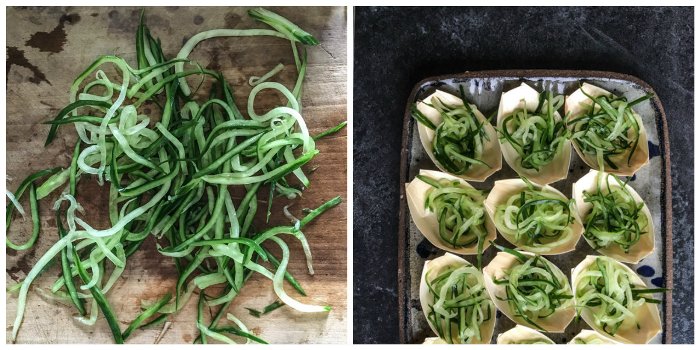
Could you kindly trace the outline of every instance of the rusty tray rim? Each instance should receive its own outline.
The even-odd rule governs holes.
[[[665,239],[664,259],[665,286],[671,286],[664,294],[664,327],[662,339],[662,343],[667,344],[672,343],[672,308],[673,264],[672,201],[672,187],[669,136],[666,115],[660,100],[651,86],[641,79],[631,75],[608,71],[586,70],[563,70],[535,69],[513,70],[501,70],[467,71],[463,73],[439,75],[426,78],[415,84],[409,96],[404,113],[401,160],[400,165],[399,194],[398,257],[399,340],[400,343],[408,343],[406,309],[409,304],[407,289],[410,289],[406,273],[407,263],[406,251],[407,239],[407,209],[404,184],[408,181],[409,155],[408,145],[411,122],[410,110],[417,94],[427,83],[449,79],[492,78],[521,78],[525,79],[540,78],[586,78],[620,80],[630,82],[638,85],[653,95],[652,100],[660,115],[661,133],[659,142],[662,149],[663,163],[663,182],[664,197],[662,203],[664,213]]]

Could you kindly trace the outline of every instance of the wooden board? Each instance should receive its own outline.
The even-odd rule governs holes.
[[[539,91],[548,90],[558,95],[570,94],[578,88],[578,82],[582,80],[601,87],[632,100],[647,93],[653,94],[653,98],[634,107],[643,120],[649,138],[650,162],[636,173],[629,182],[645,201],[652,213],[655,236],[655,252],[638,263],[630,266],[633,270],[646,272],[641,277],[652,288],[664,286],[671,289],[664,294],[659,309],[661,313],[663,332],[653,339],[651,343],[671,343],[672,300],[671,291],[673,286],[672,255],[672,230],[670,161],[668,127],[661,102],[649,85],[635,77],[616,73],[591,71],[527,70],[507,70],[503,71],[479,71],[427,78],[416,84],[408,100],[404,118],[404,132],[401,169],[401,198],[398,239],[399,273],[399,320],[400,342],[405,343],[418,343],[433,335],[421,309],[418,290],[424,262],[445,254],[425,239],[412,222],[405,198],[405,189],[403,184],[411,181],[420,169],[437,169],[421,145],[410,110],[411,105],[439,89],[459,96],[459,86],[463,86],[468,100],[474,103],[481,112],[488,116],[497,110],[501,94],[525,82]],[[571,269],[587,255],[598,255],[582,237],[573,252],[546,257],[568,275]],[[570,198],[572,183],[588,173],[589,168],[573,151],[568,177],[551,185]],[[504,162],[503,168],[481,183],[470,182],[475,188],[490,191],[495,180],[518,177],[516,173]],[[566,343],[583,328],[590,329],[583,320],[579,321],[573,320],[562,334],[547,333],[556,343]],[[514,326],[513,322],[498,312],[492,344],[498,335]],[[484,265],[488,264],[496,253],[496,248],[490,247],[484,253]],[[513,247],[499,235],[496,242],[506,246]],[[474,264],[476,260],[473,255],[464,257]]]
[[[62,128],[50,148],[43,147],[49,128],[40,122],[51,120],[68,101],[68,90],[74,78],[100,55],[115,54],[135,63],[135,38],[140,8],[7,8],[7,160],[8,190],[15,190],[21,180],[32,172],[49,167],[69,165],[76,134],[73,128]],[[259,309],[275,300],[270,280],[254,275],[229,309],[258,335],[272,343],[346,343],[346,274],[347,208],[344,203],[320,217],[305,230],[314,256],[315,276],[308,276],[300,245],[289,240],[292,254],[289,270],[298,278],[310,296],[303,301],[328,303],[334,309],[327,315],[308,315],[281,308],[259,319],[249,316],[244,307]],[[305,118],[313,135],[346,120],[346,8],[318,8],[271,8],[314,35],[322,44],[309,50],[309,62],[303,101]],[[274,38],[220,38],[201,43],[189,57],[205,66],[222,71],[233,87],[240,109],[244,110],[250,88],[246,82],[251,75],[261,76],[281,62],[286,68],[273,79],[291,87],[297,75],[289,42]],[[155,253],[155,242],[150,238],[137,254],[128,260],[127,269],[108,297],[124,328],[138,314],[141,299],[153,300],[174,289],[176,278],[172,260]],[[168,7],[146,9],[147,22],[153,35],[161,39],[165,55],[173,58],[187,39],[200,31],[219,28],[266,28],[248,17],[244,8],[215,8]],[[18,343],[112,343],[112,338],[104,318],[100,317],[94,327],[79,326],[73,319],[73,308],[51,303],[33,292],[29,296],[24,322],[17,339]],[[305,169],[319,168],[310,175],[312,185],[289,210],[300,215],[301,208],[314,207],[337,195],[347,198],[346,173],[347,135],[345,130],[316,143],[321,152]],[[55,195],[41,201],[42,234],[35,248],[26,252],[8,251],[6,276],[8,285],[22,279],[34,263],[57,239],[52,207]],[[93,179],[79,185],[80,202],[89,212],[88,221],[99,226],[107,223],[107,188],[100,188]],[[160,343],[190,343],[198,333],[195,328],[195,297],[180,313],[168,320],[173,322]],[[16,242],[25,241],[31,231],[31,223],[16,219],[9,235]],[[128,343],[153,343],[162,327],[136,332]],[[6,319],[8,340],[16,313],[16,298],[8,296]],[[57,266],[51,266],[34,285],[45,288],[58,274]],[[282,214],[283,200],[275,201],[271,225],[289,223]],[[260,104],[271,106],[281,101],[276,95],[265,95]]]

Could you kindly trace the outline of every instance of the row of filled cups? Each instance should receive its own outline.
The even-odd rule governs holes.
[[[438,171],[420,170],[419,174],[406,186],[406,196],[412,220],[422,235],[438,248],[461,255],[478,254],[478,259],[496,237],[496,230],[507,241],[522,250],[543,255],[562,254],[574,250],[582,234],[591,247],[600,253],[623,262],[635,264],[654,251],[654,227],[651,213],[641,197],[630,185],[614,175],[592,170],[572,185],[572,200],[550,185],[538,186],[523,178],[495,181],[494,187],[488,192],[476,189],[463,179]]]
[[[632,101],[589,83],[583,83],[575,92],[565,97],[561,95],[555,96],[550,92],[539,92],[523,82],[521,85],[502,94],[496,116],[496,128],[475,105],[469,102],[461,87],[461,97],[439,90],[412,106],[411,113],[418,123],[419,136],[423,147],[435,165],[442,171],[470,181],[482,182],[502,168],[502,157],[519,176],[539,185],[545,185],[567,178],[569,171],[572,145],[583,161],[593,169],[623,176],[631,176],[648,163],[649,155],[646,130],[640,115],[632,108],[649,99],[651,95],[642,96]],[[564,107],[564,119],[558,112]]]
[[[554,344],[552,340],[543,333],[562,333],[577,314],[594,330],[584,330],[572,339],[571,343],[599,344],[610,343],[647,343],[662,330],[657,304],[661,302],[651,296],[659,290],[646,288],[640,277],[628,267],[614,259],[602,256],[588,256],[571,271],[571,286],[567,276],[554,264],[540,255],[499,247],[503,250],[482,270],[463,259],[450,253],[425,263],[420,284],[420,301],[423,312],[432,330],[439,337],[426,339],[426,343],[444,343],[483,344],[490,343],[495,327],[497,309],[518,325],[514,328],[498,335],[497,344]]]

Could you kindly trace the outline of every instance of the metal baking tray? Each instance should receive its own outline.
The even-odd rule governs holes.
[[[539,91],[547,90],[557,94],[570,94],[578,88],[579,82],[586,81],[632,100],[648,93],[653,94],[653,98],[635,106],[647,131],[651,161],[633,176],[630,183],[645,201],[652,213],[655,232],[655,251],[638,264],[630,265],[648,285],[669,288],[659,306],[663,332],[652,339],[650,343],[672,343],[672,320],[671,295],[673,286],[672,275],[672,230],[670,156],[669,138],[666,118],[661,102],[649,85],[636,77],[612,72],[568,70],[499,70],[495,71],[479,71],[432,77],[420,81],[413,89],[408,99],[404,116],[400,188],[400,203],[398,241],[398,262],[399,330],[401,343],[421,343],[426,337],[433,336],[421,309],[418,292],[422,268],[425,261],[441,255],[445,252],[433,246],[422,236],[412,221],[407,206],[404,183],[411,181],[420,169],[437,169],[423,149],[416,131],[416,122],[411,118],[410,108],[413,103],[426,97],[437,89],[459,95],[459,86],[463,86],[467,99],[476,105],[484,115],[489,116],[497,110],[501,93],[526,82]],[[573,252],[546,257],[567,273],[588,254],[597,254],[582,237]],[[568,177],[551,185],[570,197],[572,184],[587,173],[590,169],[573,151]],[[582,329],[589,328],[584,321],[574,319],[562,334],[547,333],[556,343],[566,343]],[[515,172],[503,161],[503,168],[481,183],[469,182],[475,187],[481,189],[491,189],[495,180],[518,177]],[[496,327],[492,340],[494,344],[497,335],[513,327],[514,323],[498,311]],[[489,247],[484,254],[484,264],[488,264],[497,251],[494,247]],[[507,246],[511,246],[499,235],[496,241]],[[474,264],[476,256],[462,256]]]

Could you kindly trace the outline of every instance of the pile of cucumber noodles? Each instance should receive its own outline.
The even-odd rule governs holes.
[[[38,201],[59,190],[60,194],[54,206],[59,237],[56,242],[36,263],[23,281],[9,290],[18,294],[17,313],[10,339],[15,340],[21,325],[31,284],[53,260],[59,262],[62,272],[49,291],[37,290],[74,306],[79,314],[77,321],[90,325],[95,324],[99,311],[106,318],[116,343],[123,343],[137,329],[165,321],[168,315],[178,312],[198,289],[199,299],[196,326],[200,333],[196,340],[205,343],[210,339],[231,344],[238,340],[262,342],[235,316],[226,312],[253,272],[270,279],[279,300],[270,305],[272,309],[284,304],[301,312],[328,312],[330,306],[302,304],[284,291],[284,280],[301,295],[306,294],[297,281],[287,270],[290,254],[288,246],[280,237],[287,234],[299,241],[306,256],[309,273],[313,273],[310,248],[302,230],[313,219],[342,201],[338,196],[296,219],[284,208],[293,224],[265,229],[253,228],[259,199],[267,201],[267,219],[275,197],[295,198],[310,183],[301,167],[318,154],[315,141],[344,127],[345,122],[319,135],[310,136],[301,112],[302,85],[307,66],[305,45],[318,45],[317,39],[283,17],[263,9],[254,9],[248,14],[273,29],[219,29],[202,32],[192,37],[174,59],[165,58],[159,39],[152,37],[142,18],[136,36],[137,67],[133,67],[120,57],[103,55],[74,80],[70,90],[70,103],[51,121],[46,146],[52,144],[60,127],[73,124],[78,134],[70,167],[40,170],[23,181],[14,193],[7,194],[13,204],[7,207],[7,232],[15,211],[25,214],[19,202],[27,191],[34,231],[28,242],[20,244],[7,240],[9,249],[22,250],[31,248],[37,240],[40,230]],[[291,90],[280,83],[266,81],[280,70],[280,65],[261,78],[254,77],[249,82],[254,86],[247,100],[247,118],[237,107],[231,87],[220,72],[205,69],[187,58],[197,44],[210,37],[266,36],[289,40],[298,72],[296,83]],[[151,234],[157,238],[159,254],[173,258],[178,277],[174,290],[156,301],[143,301],[142,313],[123,330],[106,296],[126,267],[127,260]],[[84,220],[84,211],[77,199],[77,183],[85,176],[95,176],[100,184],[109,189],[109,229],[96,229]],[[285,96],[287,103],[260,115],[255,112],[254,99],[262,90],[275,90]],[[158,107],[158,118],[141,114],[145,104]],[[274,256],[263,244],[280,247],[281,256]],[[192,90],[185,77],[197,78],[198,85]],[[242,194],[240,201],[234,202],[230,190]],[[212,318],[205,322],[205,308],[211,308]],[[118,78],[111,77],[105,71],[118,71]]]
[[[551,92],[542,92],[539,98],[539,103],[534,112],[529,113],[526,108],[521,109],[506,117],[500,130],[501,138],[509,143],[518,154],[520,158],[520,166],[526,169],[532,169],[539,171],[541,167],[548,165],[561,150],[570,136],[564,120],[555,121],[554,114],[564,103],[564,96],[553,97]]]
[[[596,179],[597,187],[597,192],[584,191],[584,201],[592,205],[591,212],[586,216],[584,236],[594,245],[594,249],[605,248],[615,245],[619,246],[625,253],[629,253],[632,246],[636,244],[645,233],[649,223],[647,217],[643,212],[644,204],[636,201],[627,188],[628,179],[624,182],[614,175],[600,173],[600,176],[605,176],[605,183],[601,185],[602,179]],[[618,187],[610,186],[610,178],[617,182]]]
[[[490,166],[481,160],[484,150],[484,143],[489,140],[483,125],[489,121],[480,122],[468,102],[463,87],[459,86],[463,106],[448,106],[437,97],[433,97],[430,104],[421,101],[441,114],[442,122],[437,126],[418,110],[417,103],[412,106],[411,113],[412,117],[425,126],[435,132],[435,136],[433,140],[433,154],[437,160],[449,173],[460,175],[467,173],[473,164],[480,164],[490,168]]]
[[[518,260],[519,264],[512,267],[502,279],[494,279],[494,284],[505,285],[506,299],[515,316],[520,317],[530,325],[540,330],[545,331],[536,321],[541,318],[545,318],[553,314],[559,309],[566,306],[569,300],[573,298],[566,276],[556,269],[553,264],[539,255],[527,256],[515,250],[493,244],[499,249],[514,256]]]
[[[456,266],[452,265],[440,272],[433,280],[427,282],[430,293],[435,301],[430,307],[428,315],[428,320],[435,328],[439,336],[448,343],[454,343],[456,339],[459,343],[468,344],[475,340],[482,343],[481,325],[489,320],[492,316],[494,305],[490,300],[480,275],[481,271],[472,265]]]
[[[647,295],[655,293],[665,292],[666,288],[656,288],[652,289],[646,288],[642,285],[636,285],[631,281],[626,271],[614,259],[603,257],[596,257],[595,264],[591,264],[580,276],[580,281],[575,292],[577,296],[577,314],[585,308],[592,308],[595,322],[607,334],[614,336],[625,321],[634,321],[638,330],[640,320],[636,319],[634,311],[645,303],[660,304],[661,300],[655,299]]]
[[[438,222],[440,239],[455,248],[470,247],[476,245],[477,249],[477,267],[481,268],[484,239],[488,234],[486,227],[486,214],[483,203],[486,196],[484,192],[476,189],[461,185],[458,181],[451,181],[447,179],[433,179],[420,175],[415,176],[432,187],[428,190],[425,202],[425,207],[430,209],[436,215]]]
[[[574,220],[571,211],[571,201],[566,201],[539,190],[526,180],[524,180],[529,187],[509,197],[506,203],[497,207],[495,215],[496,225],[500,230],[512,236],[517,241],[526,245],[533,251],[539,251],[554,247],[571,235],[572,230],[569,226]]]
[[[645,95],[630,102],[624,97],[612,96],[603,96],[593,97],[580,90],[592,101],[592,105],[588,108],[585,114],[566,122],[572,133],[572,139],[583,153],[591,156],[595,156],[600,169],[603,170],[604,165],[616,170],[619,168],[613,158],[629,152],[627,156],[627,164],[629,165],[639,143],[641,127],[634,115],[632,107],[651,98],[651,94]]]

